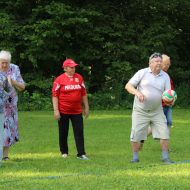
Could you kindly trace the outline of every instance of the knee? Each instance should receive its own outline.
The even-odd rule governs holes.
[[[163,148],[168,146],[168,139],[162,139],[161,138],[160,143],[162,147]]]

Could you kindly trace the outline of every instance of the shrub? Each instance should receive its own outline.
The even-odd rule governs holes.
[[[177,94],[177,98],[176,105],[178,107],[183,107],[185,108],[190,107],[190,101],[189,97],[190,91],[190,86],[187,84],[181,84],[180,86],[176,86],[175,90]]]
[[[33,92],[30,96],[28,91],[23,92],[25,93],[19,93],[19,100],[18,109],[23,111],[27,111],[44,110],[52,110],[52,105],[51,96],[44,96],[44,94],[37,92]]]
[[[88,94],[89,104],[91,110],[109,110],[130,109],[132,108],[134,96],[124,91],[120,92],[120,97],[118,102],[118,93],[116,94],[108,90],[109,91],[100,92],[98,93]],[[18,93],[19,101],[18,106],[19,110],[27,111],[42,110],[52,110],[51,90],[51,86],[48,84],[41,86],[38,85],[38,89],[34,88],[36,89],[32,92],[30,87],[30,93],[27,89],[22,93]],[[190,107],[190,100],[188,97],[190,91],[190,87],[186,84],[182,84],[182,85],[176,87],[175,91],[176,90],[178,97],[176,104],[177,107]],[[34,85],[34,80],[33,83]]]

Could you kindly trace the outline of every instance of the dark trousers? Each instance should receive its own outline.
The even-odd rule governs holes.
[[[69,124],[69,120],[71,120],[73,129],[74,135],[77,151],[78,152],[77,156],[80,156],[85,154],[84,141],[84,136],[83,127],[84,127],[82,114],[70,115],[72,114],[61,114],[61,117],[59,121],[58,120],[59,130],[59,144],[61,153],[64,154],[64,153],[68,154],[68,140]]]

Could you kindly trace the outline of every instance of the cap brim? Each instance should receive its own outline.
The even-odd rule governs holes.
[[[73,67],[75,67],[79,65],[75,63],[74,63],[68,66]]]
[[[75,67],[79,65],[75,63],[71,63],[73,64],[64,64],[66,65],[63,64],[62,68],[67,67]]]

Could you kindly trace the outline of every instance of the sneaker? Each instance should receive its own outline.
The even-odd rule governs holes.
[[[77,156],[78,159],[85,160],[89,160],[89,158],[85,155],[80,155],[82,156]]]
[[[64,153],[66,154],[62,154],[63,159],[64,158],[67,158],[68,156],[68,154]]]
[[[166,164],[171,164],[175,162],[171,160],[170,161],[167,157],[167,159],[162,159],[162,163],[163,162]]]
[[[138,163],[139,161],[139,159],[133,159],[129,162],[134,163]]]

